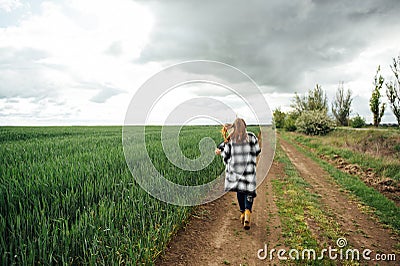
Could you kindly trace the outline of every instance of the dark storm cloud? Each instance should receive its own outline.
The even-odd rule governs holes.
[[[149,7],[155,15],[155,25],[148,44],[142,52],[139,61],[144,62],[154,61],[175,62],[198,59],[218,60],[232,65],[247,73],[260,85],[273,87],[282,92],[290,92],[309,89],[303,87],[306,73],[342,64],[351,61],[372,42],[380,39],[379,32],[383,29],[391,29],[394,35],[399,29],[398,16],[400,9],[398,0],[386,1],[349,1],[345,0],[337,1],[283,0],[265,1],[193,1],[139,1]],[[342,80],[339,72],[336,81]]]

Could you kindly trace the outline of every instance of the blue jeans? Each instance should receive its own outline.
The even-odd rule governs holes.
[[[243,212],[247,209],[251,211],[252,209],[252,208],[254,197],[245,193],[241,192],[237,192],[237,197],[241,213],[242,212]]]

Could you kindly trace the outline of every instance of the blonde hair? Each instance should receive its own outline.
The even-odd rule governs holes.
[[[236,118],[232,126],[233,126],[234,130],[230,137],[231,140],[235,143],[241,143],[246,142],[248,141],[248,137],[246,129],[246,125],[247,126],[245,122],[242,118]]]

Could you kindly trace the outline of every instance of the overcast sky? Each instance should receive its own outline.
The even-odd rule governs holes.
[[[147,1],[117,0],[111,1],[77,0],[43,1],[0,0],[0,125],[21,125],[122,124],[130,101],[139,87],[153,75],[167,66],[190,60],[213,60],[232,65],[250,76],[259,86],[272,109],[280,107],[287,112],[294,92],[304,93],[319,83],[326,92],[330,103],[341,80],[353,93],[353,114],[358,113],[371,122],[371,116],[368,104],[373,86],[372,82],[377,66],[381,64],[382,74],[388,81],[393,78],[389,67],[393,57],[400,55],[400,2],[396,0],[341,0],[333,1],[289,0],[227,1],[195,0]],[[169,107],[182,101],[198,96],[206,97],[215,90],[206,86],[190,87],[184,97],[173,97],[167,101],[158,101]],[[383,122],[396,122],[388,107]],[[164,108],[160,107],[154,109],[162,117]]]

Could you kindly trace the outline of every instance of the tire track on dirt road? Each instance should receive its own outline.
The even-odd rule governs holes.
[[[380,253],[394,253],[399,242],[399,237],[391,230],[385,227],[374,217],[361,211],[358,202],[350,198],[333,179],[329,174],[325,171],[314,161],[299,151],[292,145],[281,138],[279,140],[282,148],[305,181],[311,185],[313,191],[321,196],[321,202],[326,209],[333,214],[341,228],[343,235],[348,241],[351,246],[362,251],[367,248],[373,250],[373,254]]]

